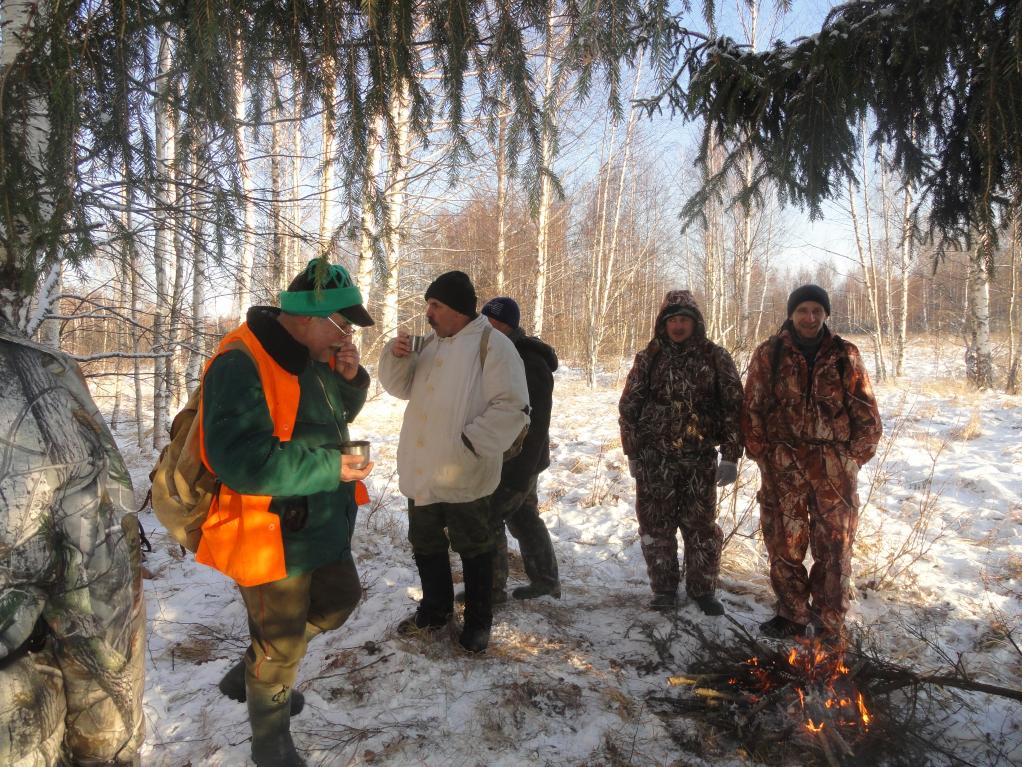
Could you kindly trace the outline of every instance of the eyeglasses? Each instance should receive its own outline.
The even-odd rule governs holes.
[[[356,328],[350,324],[346,324],[345,326],[341,326],[328,315],[323,317],[328,321],[345,337],[350,337],[356,332]]]

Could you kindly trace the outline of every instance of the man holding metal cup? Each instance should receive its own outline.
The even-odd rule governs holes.
[[[280,308],[252,306],[245,323],[227,335],[204,373],[199,417],[203,460],[221,484],[206,521],[196,558],[237,581],[248,613],[251,643],[243,659],[226,674],[218,686],[227,697],[247,703],[252,732],[252,757],[256,765],[305,765],[292,743],[288,719],[304,705],[300,694],[291,690],[309,639],[343,624],[359,601],[363,592],[350,548],[358,503],[367,501],[361,482],[373,468],[365,455],[347,454],[348,427],[364,403],[370,380],[352,338],[355,327],[373,324],[346,269],[315,259],[280,295]]]
[[[467,274],[454,270],[438,276],[425,291],[427,319],[433,329],[416,352],[410,336],[402,332],[383,349],[379,366],[380,381],[389,394],[409,401],[404,415],[397,457],[401,492],[409,499],[409,536],[422,586],[422,597],[415,614],[398,624],[399,634],[445,627],[453,612],[454,597],[449,548],[461,555],[466,592],[464,626],[458,642],[469,652],[483,652],[488,646],[492,617],[492,590],[494,543],[489,497],[500,482],[503,455],[529,422],[529,399],[523,364],[512,342],[476,312],[476,292]]]

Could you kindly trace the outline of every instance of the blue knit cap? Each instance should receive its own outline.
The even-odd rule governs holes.
[[[496,297],[487,302],[480,312],[484,315],[505,323],[513,328],[518,328],[520,320],[520,310],[516,301],[509,297]]]

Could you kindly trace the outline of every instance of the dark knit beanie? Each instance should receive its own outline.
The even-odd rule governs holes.
[[[790,295],[787,302],[787,317],[790,318],[793,314],[796,308],[802,303],[808,301],[812,301],[821,305],[824,309],[827,316],[829,317],[831,313],[831,308],[829,296],[826,290],[814,284],[808,284],[796,288]]]
[[[482,308],[481,313],[486,316],[505,323],[513,328],[518,328],[520,321],[520,310],[516,301],[509,297],[496,297],[487,302]]]
[[[463,271],[450,271],[440,275],[430,284],[425,293],[425,300],[434,299],[462,314],[471,318],[476,317],[476,309],[477,297],[470,279]]]

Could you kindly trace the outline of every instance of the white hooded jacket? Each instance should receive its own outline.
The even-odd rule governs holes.
[[[378,369],[379,378],[386,391],[397,398],[409,400],[404,416],[397,455],[400,491],[420,506],[439,502],[458,503],[473,501],[491,494],[499,484],[503,454],[528,422],[529,399],[523,364],[512,342],[497,330],[489,333],[485,366],[480,366],[480,341],[489,320],[479,315],[452,337],[440,338],[431,333],[421,351],[399,359],[391,353],[393,339],[383,350]],[[463,434],[472,447],[466,446]]]

